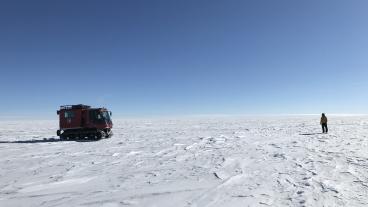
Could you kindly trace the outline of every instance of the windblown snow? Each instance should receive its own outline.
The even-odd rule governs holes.
[[[121,206],[164,207],[174,206],[178,207],[279,206],[368,206],[368,117],[329,117],[329,134],[320,134],[319,116],[286,117],[205,118],[126,120],[114,120],[113,138],[93,142],[83,141],[60,141],[55,134],[58,125],[57,121],[0,121],[0,207],[15,206],[103,206],[108,207]]]

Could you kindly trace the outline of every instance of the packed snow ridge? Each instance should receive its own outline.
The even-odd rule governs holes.
[[[286,117],[207,118],[127,120],[114,120],[114,134],[113,138],[96,141],[61,141],[54,135],[58,125],[57,121],[0,121],[0,207],[33,206],[37,207],[48,206],[121,206],[164,207],[174,206],[178,207],[281,206],[368,206],[368,116],[362,116],[329,116],[329,134],[320,134],[319,116],[302,116],[296,117]]]

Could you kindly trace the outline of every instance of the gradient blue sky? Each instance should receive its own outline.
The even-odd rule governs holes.
[[[368,0],[313,0],[309,1],[295,0],[231,0],[227,1],[205,0],[160,0],[54,1],[30,1],[10,0],[0,2],[0,77],[1,107],[0,116],[44,116],[53,117],[59,105],[79,103],[108,107],[118,116],[152,116],[208,114],[246,114],[325,113],[368,113],[368,20]]]

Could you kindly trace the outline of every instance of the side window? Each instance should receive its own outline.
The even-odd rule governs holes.
[[[67,118],[73,118],[75,115],[73,111],[65,111],[64,113],[64,117]]]

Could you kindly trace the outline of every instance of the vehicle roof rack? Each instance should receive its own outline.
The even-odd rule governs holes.
[[[76,105],[66,105],[60,106],[60,108],[61,110],[66,109],[87,109],[91,108],[91,106],[80,104]]]

